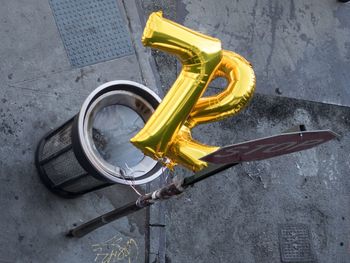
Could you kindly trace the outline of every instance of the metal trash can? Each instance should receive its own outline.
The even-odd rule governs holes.
[[[156,94],[146,87],[136,82],[120,80],[105,83],[92,92],[84,102],[80,111],[76,116],[48,134],[40,141],[36,152],[35,161],[38,172],[42,181],[51,191],[64,197],[73,197],[117,183],[123,184],[140,185],[151,181],[159,176],[162,172],[163,166],[158,162],[145,155],[130,143],[129,139],[140,130],[159,104],[161,100]]]

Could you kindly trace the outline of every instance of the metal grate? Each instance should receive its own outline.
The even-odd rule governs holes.
[[[63,149],[71,145],[71,134],[72,126],[71,122],[69,122],[60,130],[55,134],[48,138],[43,148],[42,156],[41,157],[40,161],[42,161],[50,157],[58,152]]]
[[[68,151],[51,160],[43,166],[45,171],[51,180],[56,186],[70,180],[77,178],[86,173],[86,171],[81,167],[76,158],[72,149]]]
[[[72,66],[79,67],[93,64],[132,54],[134,53],[129,34],[124,21],[119,11],[117,1],[115,0],[49,0],[56,22],[68,56]]]
[[[279,229],[279,242],[280,246],[281,258],[282,262],[291,263],[298,263],[305,262],[312,263],[316,262],[312,249],[310,239],[310,232],[308,226],[301,224],[295,224],[293,225],[281,225]]]
[[[42,139],[39,145],[36,157],[36,164],[39,169],[39,173],[45,184],[53,191],[63,196],[74,196],[91,191],[95,189],[110,185],[111,183],[103,179],[99,180],[91,175],[86,171],[84,169],[79,162],[73,148],[72,133],[74,119],[73,118],[52,132]]]

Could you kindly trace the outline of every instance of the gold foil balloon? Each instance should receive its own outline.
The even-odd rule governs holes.
[[[255,85],[255,76],[251,65],[241,56],[231,51],[221,50],[221,40],[198,33],[164,18],[161,12],[151,13],[144,30],[142,41],[144,45],[159,49],[168,53],[176,55],[182,63],[182,70],[172,87],[156,110],[140,132],[131,139],[132,143],[147,155],[157,160],[170,159],[169,168],[176,164],[180,164],[196,172],[207,166],[207,163],[199,159],[217,150],[219,147],[206,145],[192,139],[191,129],[199,124],[215,121],[236,114],[247,104],[253,93]],[[201,98],[209,83],[217,77],[227,78],[228,84],[225,90],[215,96]]]

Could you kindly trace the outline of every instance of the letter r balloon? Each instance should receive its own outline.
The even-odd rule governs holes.
[[[249,101],[253,94],[255,86],[255,75],[250,63],[241,56],[231,51],[222,50],[220,40],[194,31],[162,17],[162,12],[157,12],[150,15],[143,33],[142,42],[145,46],[152,47],[177,56],[182,65],[182,71],[161,103],[141,131],[134,136],[130,141],[147,155],[158,160],[170,159],[167,164],[170,168],[176,164],[180,164],[191,170],[196,171],[200,170],[207,166],[206,162],[199,159],[219,149],[219,147],[207,145],[194,140],[191,135],[191,129],[199,124],[216,121],[238,113]],[[227,79],[227,87],[220,93],[214,96],[202,97],[209,83],[217,77],[223,77]]]

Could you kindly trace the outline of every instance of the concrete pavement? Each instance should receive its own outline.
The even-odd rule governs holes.
[[[0,92],[1,139],[0,156],[0,206],[2,210],[0,244],[0,262],[102,262],[104,257],[111,255],[113,246],[131,244],[130,255],[120,258],[120,262],[277,262],[289,257],[289,262],[301,262],[307,256],[309,262],[337,262],[344,263],[349,261],[349,167],[349,76],[349,5],[327,0],[305,2],[293,1],[186,1],[117,1],[117,5],[134,53],[83,67],[71,64],[48,1],[5,1],[0,10],[0,34],[2,41],[0,45],[0,74],[2,81]],[[305,124],[308,129],[331,129],[342,135],[339,139],[311,150],[265,161],[240,165],[198,184],[182,196],[110,224],[79,240],[67,239],[64,235],[68,229],[138,197],[129,187],[115,186],[71,200],[62,199],[49,192],[39,181],[33,162],[35,147],[42,136],[77,113],[85,97],[99,85],[110,80],[123,79],[139,81],[163,96],[176,78],[179,67],[175,59],[162,53],[143,48],[140,39],[148,13],[162,9],[164,16],[184,24],[192,29],[221,38],[224,48],[237,52],[252,62],[257,76],[257,93],[249,107],[234,118],[197,128],[194,132],[195,138],[209,144],[224,145],[279,133],[297,124]],[[224,83],[218,81],[210,86],[208,94],[218,92]],[[164,184],[164,178],[156,181],[143,191],[153,189]],[[295,247],[288,256],[283,248],[288,244]]]
[[[153,75],[144,51],[139,49],[141,29],[139,17],[135,3],[111,2],[115,12],[119,12],[120,18],[115,26],[123,27],[132,46],[132,53],[85,66],[75,65],[71,63],[63,33],[58,30],[49,1],[4,1],[0,10],[0,36],[2,40],[0,47],[0,75],[1,79],[0,98],[1,125],[0,130],[0,167],[1,193],[0,204],[2,215],[0,221],[0,262],[115,262],[145,262],[148,257],[148,221],[145,210],[129,216],[106,226],[80,239],[69,239],[64,236],[69,229],[137,198],[137,194],[129,187],[120,185],[94,192],[75,199],[67,200],[56,196],[47,190],[40,181],[34,166],[34,152],[39,141],[48,131],[57,127],[77,113],[82,103],[91,91],[103,83],[108,81],[121,79],[132,80],[145,84],[157,92]],[[93,37],[100,30],[95,23],[95,29],[78,36],[84,39],[82,46],[73,46],[79,54],[89,55],[91,50],[86,50],[88,41],[85,37]],[[83,31],[85,24],[92,21],[81,18],[79,24]],[[121,249],[126,249],[128,253],[119,253]],[[82,14],[78,8],[78,15]]]

